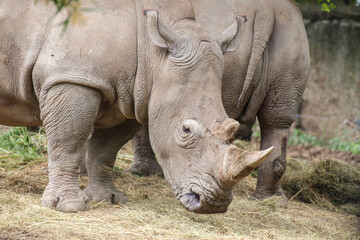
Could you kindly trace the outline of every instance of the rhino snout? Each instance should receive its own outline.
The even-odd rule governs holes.
[[[223,199],[219,199],[215,201],[206,198],[206,196],[202,193],[196,193],[192,191],[190,191],[190,192],[183,195],[179,198],[180,201],[183,206],[189,211],[194,212],[199,214],[203,214],[222,213],[226,212],[228,207],[232,200],[232,195],[230,191],[228,197]]]

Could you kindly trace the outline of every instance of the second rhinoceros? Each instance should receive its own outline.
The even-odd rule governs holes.
[[[0,123],[12,126],[44,126],[48,139],[49,171],[49,182],[41,199],[41,205],[69,212],[87,210],[88,200],[104,200],[115,203],[126,201],[126,196],[115,188],[111,175],[118,149],[134,135],[142,124],[148,124],[154,152],[161,158],[162,168],[176,195],[186,209],[199,213],[225,212],[232,198],[231,190],[233,185],[264,160],[271,150],[250,153],[242,151],[229,143],[240,124],[227,116],[221,101],[221,81],[224,64],[223,53],[236,50],[241,40],[245,22],[244,18],[238,18],[214,40],[195,19],[191,3],[184,0],[129,0],[115,1],[105,0],[97,2],[99,9],[88,14],[86,25],[70,27],[61,37],[62,28],[58,25],[63,16],[54,17],[55,9],[40,2],[3,0],[0,4]],[[79,163],[86,155],[89,178],[88,185],[83,192],[78,185]],[[91,2],[83,1],[85,7]]]
[[[305,29],[301,13],[292,0],[193,0],[193,5],[195,9],[196,18],[204,27],[211,36],[218,36],[237,15],[247,15],[247,20],[244,35],[239,48],[234,52],[225,56],[225,65],[222,89],[222,99],[226,111],[229,116],[236,119],[240,122],[242,130],[246,130],[254,121],[257,115],[260,124],[261,132],[261,149],[265,149],[271,146],[275,146],[274,150],[264,163],[259,166],[257,187],[252,197],[262,199],[275,195],[282,196],[286,205],[286,198],[280,185],[280,180],[286,170],[286,149],[290,126],[295,118],[297,107],[301,99],[309,75],[310,63],[309,48]],[[132,142],[135,152],[134,162],[128,170],[133,173],[143,175],[154,174],[161,174],[161,168],[155,160],[155,156],[151,149],[145,126]]]

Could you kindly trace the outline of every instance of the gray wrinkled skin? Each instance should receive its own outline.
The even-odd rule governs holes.
[[[280,185],[280,180],[286,168],[286,148],[289,128],[295,117],[297,107],[300,101],[308,78],[310,61],[307,38],[301,14],[292,1],[286,0],[229,0],[225,2],[220,0],[195,0],[193,4],[197,19],[212,36],[216,36],[238,15],[246,15],[247,21],[243,39],[238,50],[225,56],[225,65],[222,89],[222,100],[227,114],[241,123],[240,135],[247,137],[256,115],[259,119],[261,130],[261,149],[265,149],[270,146],[276,147],[268,159],[259,166],[257,187],[252,197],[261,199],[276,195],[282,196],[286,205],[286,199]],[[145,160],[148,165],[152,165],[152,169],[158,169],[158,164],[154,158],[150,161],[151,151],[148,147],[137,144],[139,138],[146,138],[146,136],[137,136],[133,141],[135,155],[134,162],[129,171],[133,171],[134,166],[145,166],[140,164]],[[139,134],[146,135],[143,129]]]
[[[61,211],[72,212],[87,210],[89,200],[122,203],[127,201],[126,196],[115,188],[111,176],[117,151],[139,131],[141,124],[148,124],[150,141],[155,152],[161,159],[161,166],[176,195],[186,209],[199,213],[225,212],[231,200],[231,189],[236,182],[265,159],[273,149],[251,153],[245,153],[229,143],[240,125],[227,116],[221,101],[221,82],[224,64],[223,53],[237,50],[245,29],[245,18],[234,18],[218,36],[212,38],[195,19],[191,2],[183,0],[128,0],[118,1],[106,0],[97,2],[99,9],[88,13],[88,20],[84,26],[71,26],[62,37],[60,23],[64,16],[53,17],[55,9],[40,2],[35,6],[33,1],[19,1],[5,0],[0,2],[0,124],[15,126],[44,126],[48,139],[49,169],[49,181],[41,200],[42,206],[55,207]],[[85,158],[89,182],[84,192],[79,188],[78,179],[80,163]],[[83,5],[93,7],[88,0]]]

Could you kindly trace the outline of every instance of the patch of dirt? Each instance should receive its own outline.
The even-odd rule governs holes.
[[[39,164],[26,168],[20,171],[18,170],[13,170],[7,171],[4,169],[0,168],[0,188],[6,190],[10,190],[17,193],[25,193],[42,194],[46,186],[48,181],[47,174],[48,174],[47,167],[47,161]]]
[[[0,125],[0,133],[4,133],[8,132],[10,127],[2,125]]]
[[[360,166],[360,155],[356,155],[349,152],[338,151],[318,146],[300,145],[296,146],[289,146],[287,156],[290,157],[303,159],[309,161],[317,161],[323,159],[336,159],[347,163],[356,166]]]

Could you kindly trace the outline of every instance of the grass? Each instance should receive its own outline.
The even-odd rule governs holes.
[[[284,189],[289,196],[295,196],[300,200],[304,202],[311,203],[324,207],[331,210],[344,211],[356,215],[360,215],[360,167],[354,167],[348,164],[336,160],[326,159],[316,162],[307,162],[295,159],[288,159],[287,170],[282,180],[282,185]]]
[[[45,154],[47,150],[46,143],[46,137],[42,128],[40,128],[38,132],[34,132],[28,131],[27,127],[12,127],[9,131],[0,135],[0,167],[8,167],[21,168],[29,164],[34,164],[34,162],[42,161],[46,160]]]
[[[359,230],[356,216],[348,214],[343,211],[330,211],[315,204],[309,204],[298,201],[296,197],[291,199],[287,209],[279,207],[277,198],[271,198],[264,201],[250,201],[248,197],[255,189],[256,179],[250,176],[241,181],[234,189],[234,199],[226,214],[204,215],[199,215],[186,211],[175,198],[166,180],[158,177],[139,177],[131,175],[124,171],[132,162],[132,152],[129,145],[125,145],[118,155],[116,165],[114,169],[114,179],[116,187],[128,194],[129,203],[119,206],[102,203],[92,203],[89,211],[76,213],[64,213],[48,208],[44,208],[39,205],[39,200],[48,180],[47,164],[42,154],[43,148],[37,152],[32,150],[32,160],[27,157],[23,157],[20,146],[6,148],[9,152],[5,161],[13,161],[13,165],[2,163],[0,170],[0,239],[267,239],[359,239]],[[35,133],[25,133],[23,129],[17,132],[23,142],[35,148],[36,144],[45,143],[46,141]],[[0,139],[8,139],[5,145],[13,146],[10,142],[17,143],[14,133]],[[239,141],[238,145],[250,150],[257,148],[253,144]],[[87,177],[80,177],[80,187],[86,187]],[[292,196],[296,195],[299,191],[287,192]],[[35,153],[39,155],[40,159],[35,159]],[[2,140],[0,148],[5,148]],[[336,174],[341,176],[341,171]]]
[[[359,233],[356,226],[356,216],[335,212],[329,212],[315,206],[291,200],[287,209],[278,207],[278,198],[272,198],[265,201],[250,201],[246,196],[254,190],[256,179],[248,177],[234,188],[234,200],[226,214],[204,215],[199,215],[186,211],[175,198],[166,180],[158,177],[137,177],[124,172],[115,174],[114,179],[117,187],[128,193],[129,200],[127,204],[118,206],[101,203],[97,204],[92,203],[89,211],[76,213],[64,213],[48,208],[44,208],[39,205],[42,189],[46,186],[47,173],[43,170],[46,166],[45,162],[24,169],[15,171],[7,171],[4,175],[0,175],[0,220],[0,238],[17,239],[356,239]],[[87,178],[81,177],[81,185],[86,185]],[[126,163],[119,161],[118,167],[126,166]]]
[[[315,136],[304,132],[299,129],[294,129],[291,133],[289,139],[289,145],[302,145],[300,144],[315,146],[319,146],[328,148],[339,151],[343,151],[350,152],[354,154],[360,154],[360,139],[359,139],[355,141],[345,141],[338,138],[333,138],[327,141],[320,137]]]

